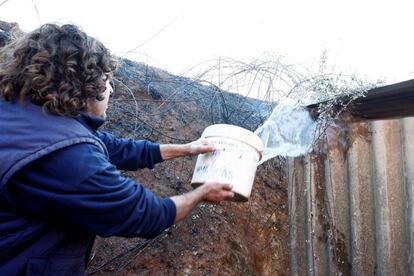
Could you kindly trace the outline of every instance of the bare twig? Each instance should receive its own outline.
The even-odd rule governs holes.
[[[4,0],[4,1],[0,3],[0,8],[2,6],[9,1],[11,0]]]
[[[138,118],[138,104],[137,102],[134,94],[130,88],[120,80],[116,78],[113,79],[116,81],[124,87],[132,97],[133,100],[135,104],[135,121],[134,126],[133,137],[137,136],[136,135],[137,126]]]
[[[164,26],[157,32],[148,38],[144,41],[133,48],[122,55],[123,58],[125,56],[132,52],[141,47],[156,37],[164,31],[176,21],[178,17],[174,17],[169,23]]]
[[[40,15],[36,4],[35,1],[36,0],[32,0],[33,5],[37,16],[38,22],[39,20],[39,25],[43,24],[42,23],[41,18],[40,20]]]

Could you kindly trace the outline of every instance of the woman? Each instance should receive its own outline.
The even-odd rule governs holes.
[[[197,141],[182,145],[161,145],[147,141],[138,141],[116,138],[108,133],[97,131],[104,121],[112,89],[110,80],[116,68],[116,61],[102,44],[72,25],[47,24],[5,46],[0,52],[0,255],[0,270],[2,274],[83,275],[95,236],[153,237],[183,218],[202,200],[217,202],[233,197],[230,185],[218,183],[206,183],[197,189],[185,194],[162,199],[157,197],[142,185],[122,175],[119,170],[135,170],[146,167],[151,168],[157,163],[173,158],[213,151],[213,147],[204,141]]]

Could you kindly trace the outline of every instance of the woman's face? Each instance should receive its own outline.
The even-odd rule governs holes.
[[[88,110],[87,111],[93,115],[101,118],[106,119],[107,115],[106,116],[106,111],[108,107],[108,103],[109,99],[113,92],[113,89],[110,83],[109,79],[107,79],[106,82],[106,89],[103,94],[104,98],[104,99],[100,101],[96,100],[92,101],[89,102]]]

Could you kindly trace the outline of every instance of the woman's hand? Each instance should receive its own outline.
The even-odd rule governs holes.
[[[231,184],[212,182],[207,182],[202,185],[198,188],[203,189],[204,189],[203,195],[204,193],[203,200],[208,202],[215,203],[221,202],[221,201],[230,199],[234,197],[234,193],[231,188],[233,188]]]
[[[163,160],[169,160],[174,158],[188,156],[192,156],[205,153],[214,151],[215,148],[207,139],[201,138],[197,140],[186,144],[166,144],[160,145],[161,156]]]
[[[210,143],[207,139],[203,138],[201,138],[197,140],[189,143],[185,145],[187,148],[188,155],[196,155],[211,152],[215,150],[215,149],[214,145]]]
[[[178,222],[187,216],[191,211],[194,208],[202,201],[214,203],[218,203],[224,200],[230,199],[234,197],[234,192],[232,192],[232,186],[229,184],[214,182],[207,182],[202,185],[194,190],[184,194],[176,196],[171,197],[171,200],[175,203],[176,207],[176,216],[174,222]]]

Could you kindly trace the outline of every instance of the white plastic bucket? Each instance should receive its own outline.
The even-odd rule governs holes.
[[[246,129],[237,126],[224,124],[218,124],[207,127],[201,137],[206,139],[216,147],[216,151],[209,153],[199,155],[195,167],[191,183],[193,187],[197,187],[208,181],[214,181],[232,184],[235,195],[233,201],[247,201],[250,196],[254,180],[258,162],[261,158],[263,150],[263,144],[260,138],[252,132]]]

